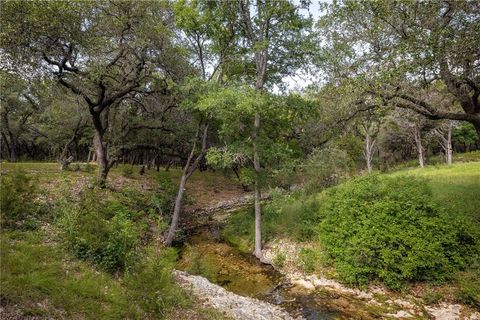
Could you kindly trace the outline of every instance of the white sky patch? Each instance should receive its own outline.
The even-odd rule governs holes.
[[[284,85],[287,92],[299,92],[311,85],[319,83],[320,79],[321,78],[317,76],[319,71],[315,71],[314,65],[306,68],[309,70],[298,70],[295,75],[287,76],[282,79],[283,87]],[[308,9],[300,9],[301,14],[306,17],[311,16],[315,23],[322,14],[320,7],[320,4],[325,3],[331,4],[333,0],[312,0],[310,5]],[[280,86],[274,84],[272,91],[277,94],[282,92]],[[292,2],[296,5],[300,5],[302,0],[293,0]]]

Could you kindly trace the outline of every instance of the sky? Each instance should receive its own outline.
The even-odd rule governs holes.
[[[305,72],[299,70],[297,74],[292,76],[288,76],[282,79],[286,86],[287,91],[300,91],[319,80],[314,75],[310,75]],[[332,0],[312,0],[308,10],[301,10],[301,13],[306,16],[310,13],[315,22],[319,18],[321,14],[320,9],[320,3],[332,3]],[[281,90],[275,85],[273,91],[278,94]],[[293,0],[293,4],[299,5],[301,0]]]

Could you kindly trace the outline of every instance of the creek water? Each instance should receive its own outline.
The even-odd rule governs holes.
[[[221,225],[210,225],[198,229],[189,236],[181,248],[180,258],[177,264],[177,268],[193,274],[200,275],[234,293],[263,300],[278,305],[290,313],[292,317],[302,316],[308,320],[323,319],[372,319],[367,315],[363,314],[352,308],[359,301],[350,301],[351,298],[326,291],[306,292],[302,287],[293,287],[286,284],[281,274],[274,270],[272,266],[261,263],[250,254],[242,253],[224,241],[221,236]]]

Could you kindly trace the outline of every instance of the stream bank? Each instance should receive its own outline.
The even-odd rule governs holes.
[[[240,252],[222,239],[221,232],[224,225],[216,220],[191,231],[181,249],[181,254],[176,268],[182,271],[175,271],[175,276],[182,286],[190,290],[207,305],[218,309],[231,317],[239,319],[395,319],[480,320],[480,314],[458,304],[443,304],[432,306],[423,306],[422,302],[411,296],[401,296],[379,287],[371,287],[366,291],[349,288],[333,280],[313,275],[307,275],[300,270],[293,268],[280,268],[276,270],[270,265],[261,263],[251,255]],[[298,258],[299,247],[286,240],[279,240],[265,245],[264,256],[270,263],[279,252],[283,252],[287,257],[286,265],[292,265]]]

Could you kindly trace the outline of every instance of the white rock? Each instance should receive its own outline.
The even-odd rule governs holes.
[[[461,305],[455,304],[451,304],[443,303],[436,307],[426,307],[429,313],[433,316],[435,320],[455,320],[460,319],[460,317]]]
[[[182,271],[174,270],[173,273],[175,278],[177,279],[181,286],[187,289],[191,289],[193,294],[200,299],[205,299],[206,304],[225,313],[232,318],[246,320],[295,320],[288,313],[277,306],[252,298],[241,296],[228,291],[223,288],[208,281],[207,279],[200,276],[194,276]],[[296,318],[299,320],[304,318]]]
[[[408,312],[401,310],[394,314],[386,314],[386,316],[387,316],[400,319],[406,319],[414,317]]]
[[[306,290],[311,291],[315,290],[315,286],[311,282],[304,279],[299,279],[292,281],[292,284],[295,285],[300,286],[305,288]]]

